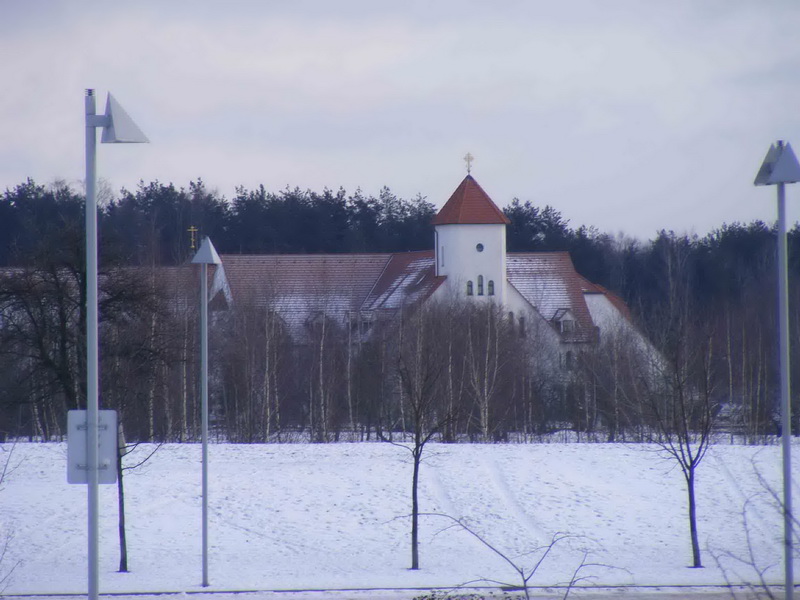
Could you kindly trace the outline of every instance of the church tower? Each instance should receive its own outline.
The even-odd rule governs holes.
[[[506,299],[506,227],[510,222],[469,173],[432,221],[435,227],[435,242],[436,276],[447,276],[446,285],[449,293],[454,296],[479,301],[493,301],[504,304]]]

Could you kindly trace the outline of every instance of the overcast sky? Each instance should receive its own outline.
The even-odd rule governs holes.
[[[151,139],[151,145],[99,146],[98,174],[116,190],[155,180],[185,186],[198,177],[229,199],[237,186],[331,188],[377,195],[384,184],[402,197],[422,196],[441,207],[466,173],[463,155],[474,154],[472,174],[500,207],[517,198],[556,207],[573,226],[592,225],[604,232],[650,238],[661,228],[703,234],[727,221],[775,220],[775,188],[754,188],[752,180],[771,142],[784,138],[800,149],[800,3],[795,0],[717,0],[437,1],[321,0],[212,2],[186,1],[89,2],[77,0],[0,0],[0,190],[32,179],[45,184],[61,178],[80,187],[84,175],[83,88],[96,87],[100,112],[109,90]],[[791,221],[800,219],[800,186],[787,189]]]

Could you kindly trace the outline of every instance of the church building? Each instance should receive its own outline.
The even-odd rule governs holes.
[[[604,330],[621,326],[632,328],[628,309],[620,298],[602,287],[590,282],[576,272],[567,252],[508,253],[506,249],[506,228],[510,221],[469,173],[434,218],[435,234],[433,250],[401,253],[284,255],[222,255],[222,263],[215,273],[211,294],[221,298],[229,307],[238,303],[276,312],[294,335],[301,336],[304,327],[321,316],[368,331],[374,322],[390,318],[402,307],[428,301],[494,302],[501,306],[521,335],[532,332],[559,351],[561,359],[569,363],[576,350],[597,343]]]

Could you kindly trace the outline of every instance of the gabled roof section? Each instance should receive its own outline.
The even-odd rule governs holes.
[[[235,304],[257,307],[279,313],[293,334],[300,334],[308,321],[323,313],[343,324],[353,313],[392,310],[426,300],[441,284],[444,278],[435,276],[433,250],[393,254],[250,255],[223,255],[220,270],[224,270],[228,287],[227,292],[233,299]]]
[[[603,294],[621,314],[630,321],[633,322],[633,318],[629,308],[623,299],[600,284],[594,284],[581,275],[578,275],[581,281],[582,290],[584,294]]]
[[[322,310],[339,311],[358,310],[377,279],[384,270],[392,255],[388,254],[317,254],[313,255],[223,255],[222,260],[234,301],[266,307],[276,304],[283,310]]]
[[[445,278],[435,276],[434,259],[433,251],[412,252],[393,254],[389,262],[362,305],[362,310],[368,311],[381,310],[395,310],[407,305],[426,300],[441,284]]]
[[[471,175],[467,175],[432,221],[433,225],[460,224],[510,224],[510,221],[480,186]]]
[[[569,252],[549,252],[545,253],[508,253],[507,258],[507,271],[509,283],[551,324],[567,310],[574,315],[577,326],[574,331],[563,334],[564,341],[586,343],[594,342],[596,338],[595,326],[584,297],[584,280],[575,270]]]
[[[359,311],[364,301],[385,269],[391,258],[392,254],[317,254],[313,255],[225,255],[221,257],[230,291],[236,305],[262,308],[280,314],[294,336],[301,333],[307,321],[322,313],[342,323],[346,321],[348,314]]]

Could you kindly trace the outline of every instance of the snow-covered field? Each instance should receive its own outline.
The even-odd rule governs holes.
[[[557,545],[530,582],[538,586],[567,582],[587,550],[588,562],[606,565],[583,570],[597,584],[675,585],[723,584],[726,579],[714,556],[728,564],[727,578],[756,580],[753,570],[725,558],[725,553],[747,556],[748,543],[742,516],[746,502],[750,547],[760,567],[775,565],[766,572],[770,582],[782,582],[782,519],[765,486],[780,490],[780,447],[713,446],[698,472],[698,519],[705,569],[691,569],[685,488],[680,470],[652,446],[611,444],[430,445],[421,472],[420,493],[421,511],[462,518],[488,542],[513,557],[547,543],[558,531],[573,536]],[[410,571],[410,454],[401,448],[381,443],[348,444],[218,445],[210,446],[210,581],[212,590],[418,587],[458,585],[483,578],[517,584],[512,568],[479,541],[441,515],[421,517],[420,571]],[[101,486],[101,592],[192,591],[201,590],[201,449],[199,445],[164,445],[145,466],[125,475],[130,573],[117,573],[117,494],[115,485]],[[66,484],[66,444],[16,444],[0,494],[0,523],[3,538],[12,535],[0,572],[16,564],[5,593],[80,593],[86,591],[86,486]],[[130,463],[149,452],[152,447],[140,447]],[[0,462],[13,446],[0,445]],[[533,557],[516,559],[522,565],[533,564]]]

